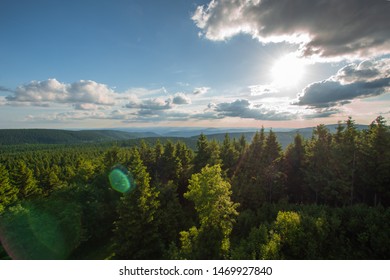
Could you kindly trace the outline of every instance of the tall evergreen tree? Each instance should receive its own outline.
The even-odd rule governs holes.
[[[38,182],[37,181],[34,177],[33,175],[33,171],[29,168],[27,166],[24,161],[20,160],[16,163],[16,165],[12,172],[11,176],[13,185],[15,185],[18,189],[19,187],[19,197],[23,198],[27,198],[40,195],[42,193],[42,189],[38,186]]]
[[[192,172],[192,169],[193,153],[184,143],[180,142],[177,142],[176,145],[175,152],[176,150],[176,155],[180,162],[181,167],[181,171],[179,174],[178,186],[177,190],[179,195],[179,199],[182,204],[183,204],[187,203],[183,196],[186,191],[187,193],[188,181],[190,177]]]
[[[200,172],[201,169],[206,165],[210,158],[210,154],[209,143],[206,137],[203,133],[201,133],[197,141],[197,149],[196,154],[194,158],[194,172]]]
[[[161,157],[160,168],[161,169],[158,173],[160,174],[160,179],[163,184],[165,184],[170,180],[171,180],[177,183],[179,177],[181,172],[182,172],[182,168],[180,159],[176,156],[176,152],[174,144],[170,141],[166,141],[168,142],[164,145],[164,151]]]
[[[18,189],[11,185],[11,183],[9,179],[9,174],[7,170],[4,166],[0,164],[0,214],[5,210],[7,206],[11,204],[17,200],[18,190]]]
[[[226,132],[225,136],[221,149],[221,157],[223,169],[227,171],[229,177],[231,177],[233,174],[239,157],[239,153],[236,149],[236,148],[230,139],[228,132],[227,134]]]
[[[390,129],[385,120],[382,116],[378,116],[371,124],[368,130],[363,134],[362,161],[360,162],[359,171],[360,179],[365,186],[366,186],[365,193],[367,203],[374,205],[381,204],[386,206],[390,205]]]
[[[305,182],[313,194],[312,201],[316,203],[324,203],[333,196],[331,184],[329,179],[333,177],[331,165],[331,152],[332,136],[327,128],[321,124],[314,129],[312,138],[308,147],[308,153],[304,177]]]
[[[331,203],[341,205],[353,203],[355,194],[355,182],[356,164],[358,155],[357,146],[358,132],[353,121],[350,117],[343,126],[340,122],[333,137],[332,150],[332,162],[331,166],[332,170],[333,178],[328,178],[332,186],[332,192],[335,194]]]
[[[304,141],[300,134],[296,134],[294,139],[294,143],[288,146],[285,153],[284,163],[283,168],[286,175],[286,189],[288,197],[290,202],[295,203],[302,203],[307,201],[307,190],[305,189],[303,177],[304,176],[303,172],[304,164],[306,160],[306,154],[305,150]]]
[[[124,194],[118,206],[118,211],[119,217],[115,224],[115,240],[116,244],[115,251],[116,257],[120,259],[158,259],[162,257],[163,250],[163,246],[159,231],[160,222],[158,214],[160,203],[158,199],[159,192],[155,188],[150,186],[150,177],[140,158],[138,150],[134,149],[130,167],[129,167],[135,179],[136,186],[134,190]]]

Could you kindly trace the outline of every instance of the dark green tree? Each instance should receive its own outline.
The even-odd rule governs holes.
[[[331,166],[332,162],[332,154],[331,150],[332,140],[332,136],[327,128],[323,125],[319,125],[314,129],[312,138],[309,143],[307,151],[308,153],[304,177],[305,182],[313,194],[311,201],[317,203],[324,203],[338,193],[332,192],[332,187],[330,183],[330,178],[333,178],[332,170]]]
[[[227,171],[228,177],[231,177],[234,173],[237,162],[239,157],[239,153],[236,149],[236,148],[230,139],[228,132],[227,134],[226,132],[225,136],[221,149],[221,155],[220,155],[222,162],[223,169]]]
[[[356,128],[353,120],[349,118],[344,125],[339,123],[337,130],[333,137],[332,150],[332,173],[334,177],[329,179],[332,185],[332,191],[336,194],[333,198],[331,203],[341,205],[353,203],[355,194],[355,186],[356,164],[359,156],[358,149],[358,141],[359,133]]]
[[[18,189],[11,185],[11,183],[9,179],[9,175],[8,171],[4,166],[0,164],[0,214],[5,210],[7,206],[13,203],[17,200],[18,190]]]
[[[382,116],[378,116],[371,124],[368,129],[362,136],[362,145],[361,149],[362,153],[358,171],[359,177],[363,186],[360,188],[365,188],[364,193],[364,201],[372,205],[382,204],[383,205],[390,206],[390,129],[385,120]]]
[[[134,190],[124,194],[118,206],[118,211],[119,217],[115,224],[115,254],[117,259],[158,259],[162,257],[163,251],[163,245],[159,231],[160,222],[158,214],[160,207],[160,203],[158,199],[159,193],[154,187],[150,186],[150,177],[140,158],[138,150],[134,149],[130,167],[129,167],[135,179],[136,186]]]
[[[304,142],[300,134],[297,134],[294,139],[294,143],[289,145],[285,151],[285,155],[283,167],[284,172],[286,175],[286,191],[290,202],[295,203],[302,203],[308,200],[308,192],[304,184],[304,175],[303,170],[305,166],[304,164],[306,160],[306,154]]]
[[[160,159],[160,169],[158,173],[160,174],[160,179],[163,184],[165,184],[169,181],[171,180],[177,183],[178,180],[181,172],[182,172],[182,168],[180,159],[176,156],[176,152],[174,144],[170,141],[166,141],[168,142],[164,145],[164,151]]]
[[[38,185],[37,181],[33,175],[33,171],[29,168],[27,166],[23,160],[19,160],[16,164],[11,175],[12,180],[12,184],[19,189],[19,198],[27,198],[35,196],[42,194],[42,189]]]
[[[209,147],[209,143],[206,137],[203,133],[201,133],[197,141],[197,149],[196,154],[194,160],[194,172],[200,172],[201,169],[205,166],[206,166],[210,159],[211,155],[211,151]]]

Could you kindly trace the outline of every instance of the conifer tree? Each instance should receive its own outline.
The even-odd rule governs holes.
[[[11,185],[11,183],[9,179],[9,174],[7,170],[4,166],[0,164],[0,214],[5,210],[7,206],[11,204],[17,200],[18,190],[18,189]]]
[[[363,134],[362,159],[359,165],[359,171],[358,173],[363,185],[367,203],[374,205],[382,204],[387,206],[390,205],[390,145],[390,129],[385,120],[382,116],[378,116],[371,124],[368,130]]]
[[[135,179],[135,189],[129,192],[124,194],[118,206],[118,211],[119,217],[115,224],[115,237],[116,245],[115,250],[116,258],[121,259],[157,259],[162,258],[163,246],[159,231],[160,222],[158,212],[160,208],[160,203],[158,199],[159,193],[155,188],[150,186],[150,177],[140,158],[138,151],[134,148],[131,163],[129,167]]]
[[[307,201],[307,190],[305,189],[303,177],[303,171],[306,155],[305,149],[304,142],[300,134],[296,134],[294,139],[294,143],[288,146],[286,150],[285,155],[283,167],[284,172],[286,175],[286,191],[290,202],[295,203],[302,203]]]
[[[34,196],[40,195],[42,193],[42,189],[38,186],[38,182],[37,181],[34,177],[33,175],[33,171],[29,168],[27,166],[24,161],[20,160],[16,163],[16,165],[11,176],[13,184],[15,185],[15,187],[19,188],[19,197],[24,198],[28,198]]]
[[[211,156],[210,152],[209,143],[206,137],[203,133],[201,133],[197,141],[197,150],[196,155],[194,159],[194,172],[200,172],[200,171],[208,162]]]
[[[161,162],[160,166],[161,170],[159,171],[160,177],[162,183],[165,184],[170,180],[177,182],[178,179],[182,170],[181,163],[179,159],[176,155],[175,147],[171,141],[167,141],[167,142],[164,146],[164,151],[161,157]]]
[[[343,126],[340,122],[333,137],[332,150],[332,164],[331,166],[334,177],[329,179],[332,185],[333,198],[330,203],[341,205],[353,203],[354,199],[355,185],[356,162],[358,157],[357,142],[358,136],[359,134],[356,128],[353,120],[350,117]]]
[[[312,138],[308,147],[308,153],[304,177],[305,182],[313,193],[312,200],[314,203],[325,202],[331,194],[331,185],[329,179],[333,177],[331,166],[331,150],[332,136],[327,128],[321,124],[314,129]]]
[[[221,157],[223,169],[227,171],[228,173],[229,178],[233,175],[235,166],[236,166],[239,157],[239,153],[231,141],[228,133],[226,133],[225,136],[221,149]]]

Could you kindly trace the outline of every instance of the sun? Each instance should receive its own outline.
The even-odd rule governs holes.
[[[293,55],[285,55],[276,61],[271,69],[272,83],[277,87],[281,87],[286,88],[296,86],[300,82],[303,77],[304,73],[304,60],[300,59]]]

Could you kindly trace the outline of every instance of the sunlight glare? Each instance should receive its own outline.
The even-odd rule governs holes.
[[[277,87],[281,87],[286,88],[296,86],[299,81],[303,78],[304,72],[304,60],[300,59],[295,56],[290,54],[282,57],[275,62],[271,70],[272,79],[272,83]]]

